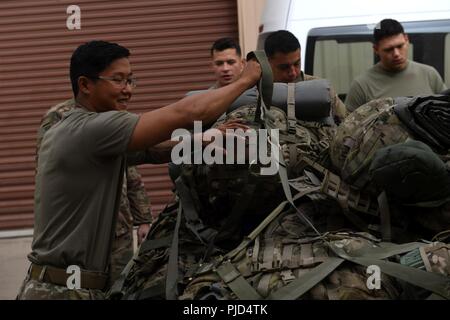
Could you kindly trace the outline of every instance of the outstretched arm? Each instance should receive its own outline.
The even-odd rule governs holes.
[[[128,150],[142,150],[153,146],[163,141],[168,140],[175,129],[190,127],[195,120],[207,122],[212,122],[225,112],[231,103],[248,88],[252,87],[261,76],[261,69],[259,65],[256,61],[250,61],[245,68],[238,80],[224,87],[196,95],[186,97],[179,101],[165,107],[149,112],[143,114],[140,118],[134,130],[128,146]]]

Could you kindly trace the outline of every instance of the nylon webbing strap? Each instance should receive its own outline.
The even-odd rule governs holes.
[[[425,245],[425,243],[415,242],[402,244],[386,243],[380,243],[380,247],[371,247],[363,249],[353,251],[353,256],[358,257],[358,256],[367,258],[378,259],[385,259],[392,256],[401,254],[412,251]]]
[[[125,293],[123,290],[124,284],[126,279],[134,264],[135,259],[137,258],[140,252],[140,247],[134,254],[132,258],[128,262],[120,274],[111,287],[109,295],[110,298],[116,299],[120,299]]]
[[[367,201],[366,206],[360,206],[359,200],[363,197],[352,197],[354,202],[348,200],[351,194],[352,195],[350,186],[346,185],[340,178],[340,177],[330,172],[330,171],[319,164],[311,160],[306,157],[302,157],[302,161],[303,161],[316,170],[325,176],[321,185],[321,191],[336,200],[339,204],[344,214],[350,222],[351,222],[362,231],[367,231],[367,223],[355,214],[350,211],[350,208],[362,210],[363,212],[370,213],[370,201]]]
[[[251,242],[255,240],[258,235],[282,212],[285,207],[290,202],[284,201],[274,209],[255,229],[234,249],[227,254],[225,258],[230,260],[234,258],[238,253],[246,248]],[[311,188],[300,193],[296,194],[293,200],[295,200],[309,193],[318,191],[319,186],[316,188]]]
[[[288,83],[287,100],[287,131],[289,135],[295,137],[296,133],[296,128],[297,120],[295,114],[295,83]],[[289,156],[291,167],[296,163],[297,159],[297,147],[296,143],[288,144],[289,150]]]
[[[197,238],[203,243],[206,244],[216,233],[210,228],[206,228],[203,224],[197,213],[194,203],[190,194],[189,190],[183,182],[181,177],[176,179],[175,183],[177,191],[183,206],[183,210],[186,221],[186,225],[188,229],[192,231]]]
[[[170,246],[172,238],[172,236],[168,236],[163,238],[158,238],[144,241],[141,245],[139,249],[140,253],[144,253],[148,251],[156,249]]]
[[[440,274],[429,272],[411,267],[406,266],[396,263],[376,259],[361,257],[354,257],[349,255],[342,249],[337,247],[332,244],[329,244],[330,249],[337,255],[343,259],[365,266],[375,265],[379,267],[383,273],[402,280],[411,284],[430,291],[446,299],[450,299],[450,278]]]
[[[166,287],[165,292],[167,300],[176,300],[178,296],[178,287],[177,289],[178,281],[178,254],[179,232],[181,221],[181,216],[183,208],[183,202],[181,202],[179,206],[178,211],[176,223],[171,247],[168,261],[167,270]],[[178,178],[177,181],[180,179],[182,178]]]
[[[166,241],[164,237],[163,239],[145,240],[138,248],[134,253],[132,258],[128,262],[120,274],[111,287],[109,291],[109,297],[113,298],[113,299],[117,298],[121,298],[125,293],[123,290],[124,284],[134,264],[135,258],[136,260],[143,249],[142,253],[151,249],[146,250],[142,248],[146,246],[145,245],[149,246],[148,243],[152,243],[156,242],[160,243],[165,242],[168,246],[169,241]],[[160,247],[159,244],[155,248]]]
[[[126,279],[134,264],[135,259],[140,255],[138,254],[144,253],[151,250],[169,246],[173,237],[169,236],[164,238],[148,240],[144,241],[136,251],[133,256],[124,268],[117,279],[111,287],[109,296],[114,298],[118,296],[120,297],[124,295],[123,288]]]
[[[298,298],[308,291],[321,281],[327,276],[335,270],[345,259],[330,257],[328,259],[308,272],[302,275],[285,286],[270,294],[266,299],[273,300],[293,300]]]
[[[287,118],[288,132],[292,134],[296,134],[296,126],[297,120],[295,114],[295,83],[288,83],[287,100]]]
[[[216,270],[218,274],[229,288],[234,292],[239,299],[244,300],[258,300],[263,299],[256,291],[245,279],[237,269],[228,261],[227,261]]]
[[[283,189],[285,196],[288,201],[297,212],[307,225],[309,225],[313,230],[315,232],[320,236],[321,234],[315,227],[306,215],[305,213],[300,211],[294,203],[288,179],[286,167],[281,149],[279,146],[279,141],[274,141],[272,143],[276,143],[278,145],[279,155],[279,166],[278,170]],[[277,138],[271,137],[275,140]]]
[[[258,99],[257,108],[255,114],[255,121],[262,120],[268,130],[271,127],[268,123],[268,119],[266,115],[267,106],[270,107],[273,93],[273,80],[272,71],[265,52],[261,50],[257,50],[249,53],[247,56],[247,61],[255,57],[260,64],[262,71],[262,76],[258,84],[259,95],[262,99]],[[271,143],[279,150],[278,155],[278,159],[271,159],[274,161],[278,161],[278,170],[284,193],[285,193],[286,198],[295,209],[300,216],[316,233],[320,235],[319,231],[314,226],[304,213],[300,212],[294,204],[288,180],[287,169],[278,139],[278,135],[271,135]],[[294,119],[295,117],[295,106],[294,108]],[[295,105],[295,95],[294,98],[294,107]]]
[[[273,86],[273,79],[272,70],[265,53],[263,50],[258,50],[247,53],[247,61],[248,61],[254,58],[258,61],[261,67],[262,73],[261,79],[259,81],[257,86],[259,92],[256,111],[255,112],[255,122],[259,123],[264,119],[264,115],[267,109],[270,108],[272,102]]]
[[[343,203],[343,196],[345,196],[345,207],[353,209],[357,211],[366,213],[374,216],[378,216],[378,210],[376,205],[367,194],[362,193],[349,184],[345,182],[338,176],[319,164],[304,156],[302,156],[301,161],[305,162],[309,166],[313,168],[325,176],[322,182],[322,189],[321,191],[334,199],[338,200],[340,195],[342,200],[338,202],[342,205]],[[361,221],[356,222],[356,225],[361,228]],[[364,221],[363,225],[367,225]],[[351,218],[355,221],[354,217]],[[363,229],[368,229],[364,227]]]
[[[433,293],[434,294],[432,294],[427,298],[425,299],[428,300],[445,300],[444,298],[438,295]]]
[[[243,250],[253,241],[254,241],[261,231],[269,225],[283,210],[288,203],[287,201],[284,201],[274,209],[256,228],[234,249],[228,253],[225,257],[225,259],[233,259],[237,254]]]

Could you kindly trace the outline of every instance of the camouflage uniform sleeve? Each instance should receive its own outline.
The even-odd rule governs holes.
[[[61,120],[64,112],[73,109],[75,106],[75,99],[71,99],[55,106],[48,110],[41,120],[39,129],[37,133],[36,150],[36,157],[37,157],[43,138],[46,132],[54,125]]]
[[[61,120],[62,116],[58,111],[54,110],[50,110],[50,111],[46,113],[46,115],[42,118],[39,129],[38,128],[36,147],[36,153],[37,155],[40,148],[44,134],[55,124]]]
[[[147,194],[145,187],[142,181],[142,178],[135,166],[129,166],[127,170],[127,195],[129,202],[131,213],[133,217],[133,224],[136,225],[151,223],[152,219],[151,211],[150,206],[150,201]]]

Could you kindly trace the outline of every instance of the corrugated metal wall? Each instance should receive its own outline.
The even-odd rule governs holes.
[[[184,96],[187,91],[207,88],[214,81],[209,66],[209,47],[215,39],[224,36],[238,37],[236,0],[154,0],[128,1],[82,0],[72,1],[60,0],[4,1],[0,2],[0,229],[7,229],[31,227],[33,223],[34,161],[36,132],[42,115],[50,106],[71,97],[68,67],[71,53],[81,43],[95,39],[99,39],[116,42],[132,50],[131,60],[134,74],[138,77],[138,86],[134,92],[130,110],[139,113],[166,105]],[[172,197],[171,188],[166,166],[145,165],[140,167],[155,213],[159,212]],[[81,30],[67,30],[67,6],[77,4],[81,10]]]

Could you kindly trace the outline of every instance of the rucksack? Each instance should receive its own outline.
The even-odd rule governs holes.
[[[448,152],[450,145],[449,139],[450,131],[450,97],[442,95],[432,95],[428,96],[387,98],[373,100],[362,106],[350,114],[338,128],[335,137],[331,143],[330,152],[333,167],[339,174],[345,182],[359,189],[370,189],[370,178],[368,169],[375,153],[381,148],[401,143],[411,139],[422,141],[432,148],[434,152],[444,157]]]
[[[450,200],[450,172],[448,172],[445,164],[439,156],[427,145],[421,141],[413,140],[407,140],[406,142],[385,147],[377,150],[369,167],[369,175],[373,184],[380,190],[385,190],[390,198],[396,201],[410,206],[431,207],[437,207]]]
[[[424,243],[398,246],[387,243],[382,245],[369,234],[345,232],[311,233],[311,226],[304,222],[309,213],[296,207],[284,212],[285,206],[294,201],[309,198],[315,208],[318,202],[331,202],[324,197],[339,177],[323,165],[327,166],[328,144],[318,141],[316,150],[311,135],[299,134],[299,138],[306,142],[306,148],[297,148],[301,143],[294,137],[286,150],[293,148],[299,150],[298,158],[282,157],[292,167],[287,170],[291,173],[288,187],[299,191],[296,196],[278,206],[268,215],[272,220],[265,220],[269,206],[263,205],[256,211],[265,213],[249,219],[264,222],[246,237],[242,233],[232,232],[235,244],[244,239],[234,250],[220,245],[217,237],[221,231],[228,231],[226,220],[220,223],[220,214],[209,208],[202,214],[198,207],[210,201],[235,194],[236,198],[228,198],[229,204],[224,216],[242,217],[241,213],[251,212],[259,204],[250,202],[252,195],[264,195],[264,189],[257,193],[251,187],[256,187],[261,180],[256,179],[254,184],[244,179],[238,184],[236,180],[248,174],[248,167],[231,167],[214,173],[214,168],[202,166],[186,167],[176,181],[180,202],[177,206],[167,209],[155,223],[155,229],[148,236],[134,260],[130,264],[112,294],[130,299],[174,299],[180,294],[182,299],[219,298],[227,299],[240,298],[262,298],[291,299],[300,297],[317,299],[400,298],[397,281],[384,276],[382,283],[387,285],[377,295],[365,287],[367,260],[387,267],[386,273],[402,279],[402,274],[419,281],[419,286],[428,280],[437,285],[426,288],[448,298],[443,287],[449,283],[447,278],[426,276],[401,266],[394,267],[383,259],[389,257],[392,251],[386,252],[385,247],[391,248],[395,254],[413,252]],[[289,122],[289,117],[274,108],[265,111],[264,124],[268,127]],[[338,249],[341,244],[345,249],[380,247],[375,257],[353,257]],[[258,106],[245,106],[230,113],[229,117],[236,116],[253,120],[258,113]],[[315,261],[314,249],[320,252],[314,264],[283,264],[280,255],[299,261],[302,255]],[[258,267],[253,274],[244,268],[254,256],[248,253],[255,251],[255,247],[264,248],[256,258],[263,267]],[[314,268],[319,268],[317,282],[311,282],[310,278],[313,273],[301,278],[301,273]],[[295,133],[306,127],[297,119],[291,126],[285,125],[284,130],[295,127]],[[326,137],[331,141],[330,134],[334,129],[319,123],[315,128],[324,129]],[[323,181],[313,174],[307,176],[309,183],[305,183],[304,167],[312,168]],[[234,292],[234,279],[245,287],[244,293]],[[278,199],[268,192],[270,202],[273,207]],[[349,285],[339,286],[332,282],[338,279]],[[273,230],[283,225],[283,236]],[[320,209],[318,216],[325,216],[329,211]],[[288,245],[284,239],[294,239],[293,247]],[[238,204],[236,212],[229,203]],[[266,181],[260,185],[266,187],[272,185]],[[309,281],[309,288],[299,284]],[[274,177],[278,186],[282,178]],[[288,223],[281,222],[281,217],[286,217]],[[232,238],[223,236],[224,243]],[[299,218],[301,222],[293,223],[294,218]],[[240,276],[241,267],[246,273]],[[237,275],[232,280],[228,275]],[[246,186],[250,186],[248,190],[241,190]],[[214,217],[208,221],[208,214]],[[295,170],[302,173],[299,177]],[[322,289],[313,289],[317,285]]]
[[[278,300],[303,299],[328,300],[359,299],[425,299],[432,293],[449,300],[450,268],[450,246],[441,242],[428,243],[420,242],[399,245],[381,242],[369,234],[356,232],[331,232],[318,236],[305,231],[305,225],[292,209],[283,210],[284,203],[273,212],[235,249],[206,263],[198,264],[194,272],[187,275],[189,282],[179,299],[186,300],[249,300],[274,299]],[[373,269],[380,271],[378,284],[371,282]],[[305,206],[300,204],[300,210],[305,210]]]
[[[396,178],[401,180],[382,184],[381,171],[374,167],[370,170],[374,157],[379,154],[379,159],[384,158],[385,150],[392,148],[401,148],[405,142],[417,140],[434,147],[422,166],[418,166],[422,172],[417,174],[424,176],[433,171],[432,167],[436,167],[436,156],[445,161],[449,153],[438,146],[444,144],[449,131],[445,126],[450,104],[447,96],[432,96],[414,97],[384,98],[371,101],[351,113],[338,128],[336,135],[331,144],[330,151],[333,171],[337,173],[323,189],[325,193],[336,199],[349,219],[361,230],[375,232],[387,240],[392,239],[391,224],[393,217],[397,219],[397,224],[400,228],[394,232],[398,235],[404,234],[409,227],[411,216],[407,211],[414,212],[414,207],[403,207],[408,205],[429,204],[430,207],[442,205],[448,197],[448,187],[432,192],[430,188],[447,184],[449,168],[447,161],[446,170],[443,163],[438,164],[442,174],[441,183],[430,183],[426,186],[417,182],[404,188],[410,190],[409,195],[424,195],[422,199],[416,198],[412,201],[401,196],[401,192],[394,192],[393,185],[403,185],[402,178],[408,172],[412,172],[411,166],[415,166],[414,160],[397,158],[396,162],[376,161],[380,163],[386,163],[382,175],[389,175],[386,179]],[[440,121],[443,123],[433,125],[442,129],[438,135],[429,129],[432,124]],[[447,209],[432,217],[441,220]],[[436,196],[444,194],[438,201],[432,201],[431,192]],[[390,168],[397,173],[403,173],[399,175],[387,174]],[[447,221],[440,230],[432,229],[436,232],[449,227]]]
[[[206,247],[197,240],[187,228],[182,227],[183,219],[176,206],[168,207],[160,216],[132,262],[127,277],[123,279],[123,294],[113,290],[109,298],[136,299],[166,299],[174,273],[176,281],[172,299],[218,299],[222,300],[253,299],[425,299],[433,292],[433,297],[450,299],[450,293],[447,289],[450,284],[450,245],[440,242],[427,243],[418,242],[399,245],[383,242],[366,233],[346,231],[325,232],[320,235],[312,233],[299,215],[284,201],[272,212],[235,248],[226,252],[215,252],[208,261],[202,260]],[[324,217],[323,210],[314,203],[321,200],[319,192],[316,198],[311,195],[312,202],[301,202],[299,209],[316,221]],[[381,271],[379,288],[370,278],[369,266],[379,266]],[[178,250],[176,262],[170,266],[170,252]]]
[[[368,172],[368,168],[375,153],[379,149],[386,146],[401,143],[411,136],[409,132],[398,118],[393,109],[394,103],[394,99],[390,98],[384,98],[371,101],[352,112],[337,129],[336,135],[331,144],[330,151],[331,160],[334,168],[339,174],[344,181],[359,189],[363,189],[367,187],[370,181]]]

